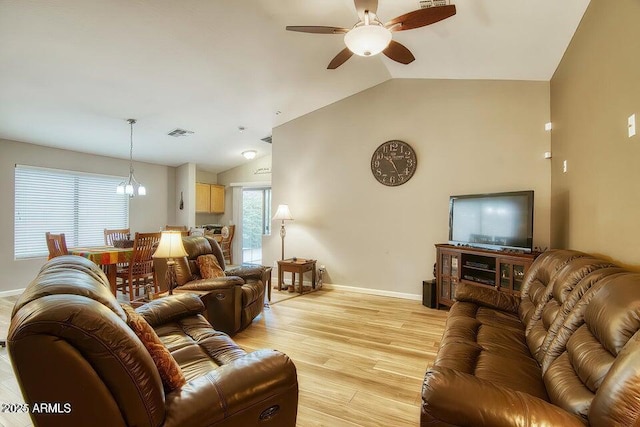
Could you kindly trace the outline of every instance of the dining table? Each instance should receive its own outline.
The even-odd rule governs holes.
[[[88,259],[101,266],[106,266],[107,275],[112,293],[117,297],[117,288],[116,284],[117,276],[117,265],[130,262],[133,252],[133,248],[118,248],[111,246],[92,246],[90,247],[74,247],[68,249],[69,254],[74,255],[81,256]]]

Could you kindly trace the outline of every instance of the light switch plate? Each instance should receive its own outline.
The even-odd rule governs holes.
[[[637,115],[633,114],[628,118],[628,137],[630,138],[636,135],[636,116]]]
[[[563,173],[566,173],[568,169],[568,164],[567,160],[564,160],[563,163]]]

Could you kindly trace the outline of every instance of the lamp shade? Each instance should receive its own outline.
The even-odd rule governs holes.
[[[152,256],[154,258],[180,258],[188,255],[182,243],[182,233],[179,231],[163,231],[161,234],[161,238],[156,251]]]
[[[291,213],[287,204],[280,204],[277,209],[276,213],[272,219],[275,220],[293,220]]]
[[[355,27],[345,34],[344,41],[347,47],[354,53],[360,56],[372,56],[380,53],[388,46],[392,38],[391,32],[382,25],[370,24],[372,25],[363,25]]]

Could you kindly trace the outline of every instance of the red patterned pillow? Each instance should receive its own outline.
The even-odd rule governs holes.
[[[198,256],[197,261],[199,266],[201,277],[204,279],[210,279],[220,277],[225,277],[226,275],[219,264],[217,259],[214,255],[211,254],[207,255],[202,255]]]
[[[186,380],[179,366],[173,357],[161,341],[153,329],[140,314],[138,314],[130,305],[122,304],[121,305],[127,315],[127,322],[129,326],[135,333],[141,341],[151,356],[159,372],[164,388],[167,393],[186,384]]]

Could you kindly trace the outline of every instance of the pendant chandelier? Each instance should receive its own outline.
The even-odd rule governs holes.
[[[130,125],[130,160],[129,175],[128,180],[122,182],[118,185],[116,190],[117,194],[125,194],[131,197],[138,195],[142,196],[146,194],[146,188],[135,179],[134,173],[132,156],[133,146],[133,125],[137,121],[134,119],[128,119],[127,121]]]

